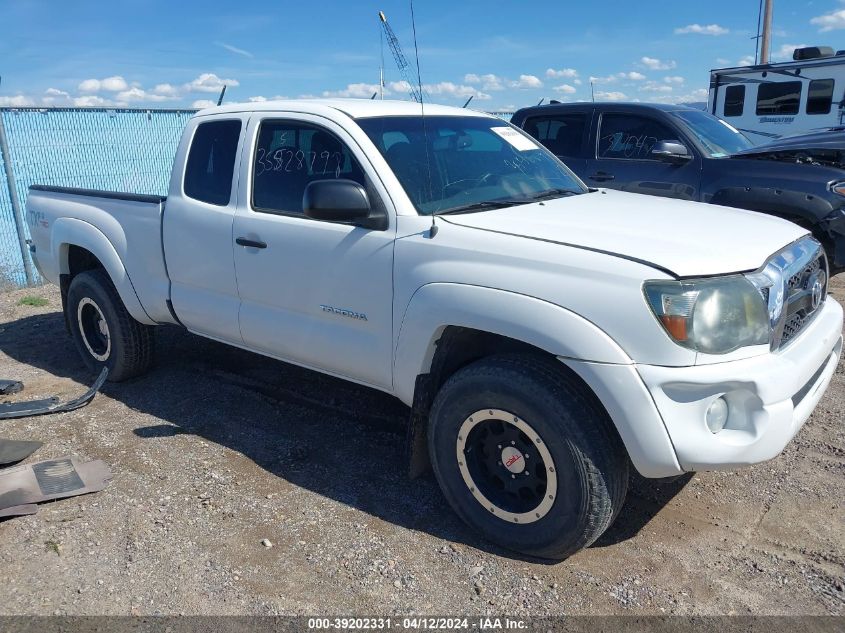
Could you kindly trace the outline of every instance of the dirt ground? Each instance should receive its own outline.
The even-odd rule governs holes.
[[[162,328],[158,340],[158,366],[149,376],[125,384],[108,384],[89,406],[73,413],[0,422],[0,436],[46,443],[28,462],[71,454],[110,463],[115,478],[104,492],[42,505],[37,515],[0,522],[0,614],[511,614],[845,614],[845,368],[841,364],[832,385],[809,422],[781,456],[771,462],[737,472],[695,474],[670,484],[635,479],[620,518],[596,545],[559,564],[523,560],[476,537],[449,510],[432,477],[410,482],[404,475],[404,406],[382,394],[201,339],[174,328]],[[55,287],[0,294],[0,377],[24,380],[27,389],[15,398],[77,395],[91,382],[65,330]],[[47,306],[18,305],[25,294],[45,297]],[[845,278],[835,281],[834,296],[845,301]]]

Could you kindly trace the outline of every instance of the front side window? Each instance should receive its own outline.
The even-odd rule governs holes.
[[[205,122],[198,126],[194,134],[186,165],[184,184],[185,195],[200,201],[224,207],[229,204],[241,125],[239,120]]]
[[[667,126],[650,118],[635,115],[610,113],[602,115],[597,151],[597,157],[605,159],[652,160],[651,152],[655,144],[659,141],[678,141],[677,134]]]
[[[531,138],[501,120],[479,116],[389,116],[357,119],[357,123],[380,151],[419,213],[424,214],[456,213],[527,204],[532,201],[587,192],[586,188],[561,162]]]
[[[834,79],[823,79],[810,81],[806,109],[806,114],[826,114],[830,113],[834,88]]]
[[[798,115],[802,85],[801,81],[791,81],[789,82],[772,82],[759,84],[756,111],[756,115]]]
[[[572,157],[580,155],[587,122],[587,114],[579,113],[568,114],[533,118],[528,120],[524,126],[524,130],[539,140],[549,151],[558,156]]]
[[[745,92],[745,85],[733,85],[727,87],[725,93],[725,99],[723,113],[725,117],[730,117],[741,116],[744,110]]]
[[[308,184],[317,180],[334,179],[350,179],[367,188],[367,182],[363,170],[346,145],[332,133],[321,127],[308,123],[291,121],[269,120],[261,123],[253,159],[252,205],[255,210],[272,213],[302,215],[303,211],[303,194]]]

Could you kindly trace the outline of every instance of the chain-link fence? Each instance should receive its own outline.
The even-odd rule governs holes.
[[[20,246],[20,238],[29,238],[26,222],[16,222],[14,204],[24,211],[29,185],[38,184],[111,190],[135,193],[166,195],[172,163],[183,127],[195,110],[69,108],[0,108],[0,135],[5,135],[10,170],[6,169],[4,152],[0,152],[0,286],[22,286],[41,282],[33,266],[28,276],[24,258],[29,254]],[[6,177],[9,171],[13,182]]]

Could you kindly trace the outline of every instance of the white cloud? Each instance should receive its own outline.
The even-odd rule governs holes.
[[[731,31],[728,29],[717,24],[701,25],[697,23],[674,29],[675,34],[699,34],[704,35],[719,36],[727,34]]]
[[[667,76],[663,78],[663,82],[670,84],[681,84],[685,81],[683,77],[679,76]]]
[[[36,101],[31,97],[23,95],[17,95],[13,96],[0,96],[0,107],[27,107],[36,105]]]
[[[432,95],[441,95],[454,97],[467,98],[472,96],[476,99],[483,100],[487,100],[492,99],[490,95],[480,91],[471,86],[463,85],[458,85],[451,82],[441,82],[436,84],[426,84],[423,86],[425,91]]]
[[[494,74],[486,74],[481,76],[483,90],[495,91],[504,90],[505,87],[501,78]]]
[[[582,83],[583,83],[581,79],[574,79],[573,82],[576,85],[582,85]]]
[[[99,107],[108,105],[112,105],[112,102],[96,95],[88,95],[75,98],[73,102],[76,107]]]
[[[706,102],[708,98],[708,90],[705,88],[700,88],[683,95],[661,94],[650,95],[649,100],[654,102],[671,104],[675,104],[697,102]]]
[[[196,78],[184,86],[185,90],[189,92],[220,92],[224,85],[231,87],[239,86],[239,82],[234,79],[223,79],[212,73],[202,73]]]
[[[611,83],[615,83],[618,79],[616,75],[611,75],[604,77],[590,76],[589,79],[590,83],[596,84]]]
[[[216,106],[216,102],[211,100],[204,99],[200,99],[193,102],[192,107],[198,109],[202,109]]]
[[[627,96],[624,93],[616,91],[614,92],[604,92],[600,91],[595,93],[595,99],[599,101],[622,101],[627,100]]]
[[[469,73],[464,76],[464,82],[468,84],[482,84],[482,89],[491,91],[504,90],[505,86],[502,78],[494,74],[485,74],[481,75],[474,73]]]
[[[752,55],[748,55],[738,60],[736,66],[751,66],[755,64],[755,57],[751,56]]]
[[[639,90],[643,92],[664,93],[669,93],[673,91],[673,89],[671,85],[664,84],[653,81],[650,81],[640,87]]]
[[[179,89],[176,87],[168,83],[161,83],[163,84],[158,84],[153,88],[151,92],[156,95],[159,95],[167,97],[172,97],[174,98],[179,96]]]
[[[390,94],[391,91],[405,95],[409,93],[411,89],[411,84],[404,80],[399,81],[389,82],[386,87],[385,94]]]
[[[543,87],[543,82],[537,77],[533,75],[528,75],[522,74],[518,80],[509,82],[509,87],[520,89],[535,89]]]
[[[810,23],[819,27],[819,32],[827,32],[845,28],[845,9],[841,9],[830,13],[815,17],[810,20]]]
[[[379,84],[357,83],[348,84],[346,88],[334,91],[325,91],[321,94],[325,97],[356,98],[371,98],[374,93],[378,93],[380,89]]]
[[[578,77],[578,71],[571,68],[567,68],[556,70],[552,68],[548,68],[545,73],[547,77],[552,78],[574,78]]]
[[[254,57],[253,53],[243,49],[234,46],[223,42],[215,42],[215,46],[216,45],[225,49],[235,54],[249,58],[253,58]]]
[[[102,79],[87,79],[81,82],[78,86],[79,93],[95,93],[103,91],[110,92],[120,92],[128,89],[129,85],[122,76],[113,76]]]
[[[783,44],[777,51],[772,51],[771,56],[773,60],[791,60],[795,49],[807,46],[806,44],[791,44]]]
[[[280,95],[273,96],[269,98],[259,95],[257,96],[253,96],[248,98],[248,102],[256,103],[260,103],[268,101],[272,101],[289,100],[289,97]]]
[[[626,79],[634,81],[641,81],[646,79],[646,76],[640,73],[635,71],[627,72],[620,72],[617,76],[623,79]]]
[[[645,56],[639,61],[646,67],[652,70],[668,70],[676,68],[677,66],[676,61],[665,61],[655,58]]]
[[[573,94],[578,90],[574,86],[567,84],[563,84],[553,88],[554,91],[566,94]]]
[[[127,90],[119,92],[115,96],[116,101],[120,103],[134,103],[171,101],[177,97],[164,95],[146,91],[139,87],[132,87]]]

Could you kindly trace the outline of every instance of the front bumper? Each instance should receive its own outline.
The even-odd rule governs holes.
[[[688,367],[630,366],[606,365],[561,359],[592,386],[614,421],[635,467],[645,477],[665,477],[688,471],[727,469],[765,461],[778,455],[804,424],[822,397],[837,367],[842,351],[843,309],[833,298],[828,298],[818,315],[795,340],[778,352],[741,360]],[[705,412],[712,402],[723,396],[730,406],[726,426],[718,433],[712,433],[705,424]]]

